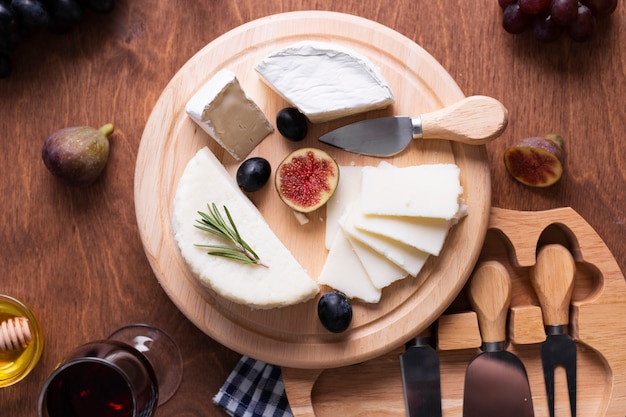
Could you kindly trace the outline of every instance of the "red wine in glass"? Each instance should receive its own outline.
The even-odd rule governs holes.
[[[72,354],[74,358],[68,360],[51,375],[45,388],[41,412],[43,416],[56,417],[128,417],[151,416],[158,400],[158,388],[153,369],[147,360],[133,348],[120,342],[112,341],[104,341],[86,344]]]
[[[109,339],[86,344],[74,350],[50,376],[45,383],[39,398],[39,417],[150,417],[163,401],[159,393],[163,387],[166,401],[176,390],[182,376],[182,359],[177,347],[171,338],[161,330],[152,326],[142,325],[132,325],[118,330]]]

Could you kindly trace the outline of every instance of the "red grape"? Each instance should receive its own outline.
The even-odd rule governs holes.
[[[596,26],[600,24],[602,18],[610,15],[616,11],[618,0],[498,0],[499,7],[503,9],[502,26],[508,32],[514,34],[520,34],[531,28],[534,36],[538,40],[544,42],[551,42],[557,40],[565,31],[573,41],[582,42],[589,40],[596,31]]]
[[[586,5],[580,5],[578,8],[578,14],[576,19],[568,28],[568,33],[571,39],[575,41],[582,42],[589,40],[595,32],[596,19],[591,10]]]
[[[591,11],[594,16],[602,16],[611,14],[615,9],[617,5],[617,0],[580,0],[580,3],[588,7]]]
[[[514,34],[518,34],[523,32],[527,30],[530,26],[532,20],[531,16],[521,11],[519,6],[517,3],[513,3],[504,10],[502,23],[505,30],[510,33]]]
[[[529,14],[538,14],[549,9],[550,4],[550,0],[518,0],[519,7],[522,11]]]
[[[578,0],[552,0],[550,6],[550,13],[555,23],[558,23],[559,25],[566,26],[570,25],[576,18],[578,13]]]
[[[549,14],[535,16],[536,17],[533,22],[533,34],[537,40],[544,42],[553,42],[559,39],[564,30],[564,27],[556,23],[552,16]]]

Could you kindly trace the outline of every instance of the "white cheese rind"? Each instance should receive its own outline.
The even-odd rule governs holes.
[[[235,159],[239,161],[244,159],[266,136],[273,132],[273,127],[257,104],[244,92],[235,74],[229,70],[223,69],[214,76],[195,93],[186,105],[186,112],[196,123],[216,141]]]
[[[325,263],[318,278],[318,283],[327,285],[337,290],[342,292],[349,298],[356,298],[368,303],[377,303],[380,299],[382,291],[373,284],[368,273],[363,266],[344,233],[340,232],[335,234],[332,244]]]
[[[460,168],[454,164],[427,164],[393,169],[380,169],[372,167],[363,167],[361,202],[361,209],[364,214],[439,218],[449,220],[455,218],[459,212],[459,201],[463,191],[460,181]]]
[[[286,306],[302,302],[314,297],[319,291],[317,284],[302,267],[269,227],[256,207],[243,194],[235,182],[214,155],[205,146],[188,163],[181,177],[175,194],[172,223],[175,239],[191,272],[200,282],[228,300],[254,308],[263,309]],[[206,212],[208,204],[215,202],[221,212],[223,205],[227,207],[243,239],[253,248],[267,268],[259,265],[244,265],[237,261],[207,254],[205,249],[195,245],[200,244],[224,244],[223,240],[199,229],[194,226],[199,218],[198,211]]]
[[[311,41],[303,41],[271,53],[258,63],[255,69],[266,84],[291,104],[299,109],[312,123],[319,123],[371,110],[384,108],[395,102],[393,92],[379,69],[366,57],[348,48],[330,43]]]

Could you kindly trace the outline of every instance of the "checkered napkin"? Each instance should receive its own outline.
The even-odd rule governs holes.
[[[243,356],[213,399],[214,403],[225,410],[228,414],[234,417],[293,417],[286,396],[280,367],[247,357]]]

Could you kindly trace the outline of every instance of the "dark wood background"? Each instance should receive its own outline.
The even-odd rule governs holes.
[[[184,355],[185,374],[179,393],[156,413],[160,416],[225,416],[210,401],[240,356],[202,334],[176,309],[157,282],[144,255],[137,228],[133,200],[133,183],[135,160],[144,125],[163,88],[179,68],[201,48],[220,35],[244,23],[267,15],[298,10],[327,10],[355,14],[387,25],[421,45],[447,69],[466,95],[486,94],[501,100],[510,111],[509,127],[501,138],[487,146],[491,166],[493,206],[521,210],[542,210],[570,205],[592,225],[609,247],[623,271],[626,267],[626,139],[626,8],[622,1],[613,17],[602,21],[593,40],[579,45],[564,39],[553,44],[541,44],[528,36],[511,36],[501,28],[501,12],[496,0],[472,2],[457,0],[338,1],[118,0],[115,10],[103,16],[87,12],[79,26],[64,36],[39,32],[21,43],[13,56],[13,74],[0,82],[0,194],[3,198],[0,213],[0,292],[15,296],[30,305],[40,317],[45,335],[46,347],[40,363],[29,377],[13,387],[0,389],[0,416],[22,417],[35,415],[38,392],[45,378],[62,356],[78,344],[104,337],[118,327],[135,321],[160,325],[174,336]],[[87,189],[72,189],[60,184],[48,173],[41,160],[41,146],[50,132],[71,125],[99,125],[113,122],[117,128],[111,139],[111,155],[104,177]],[[519,139],[551,132],[561,133],[566,140],[566,174],[556,186],[536,190],[516,183],[507,173],[502,162],[503,151]]]

